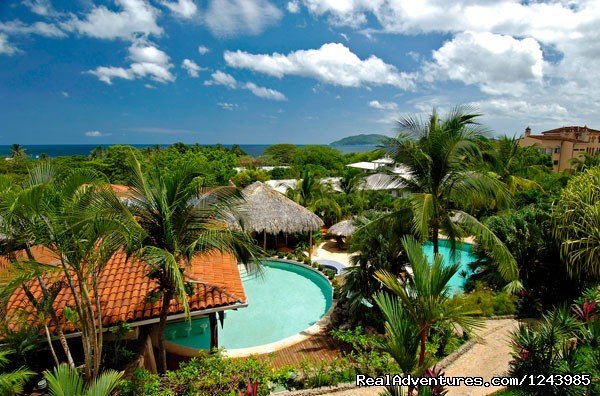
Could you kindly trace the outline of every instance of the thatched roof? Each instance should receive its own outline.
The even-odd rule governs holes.
[[[346,237],[352,234],[356,229],[356,227],[353,220],[344,220],[333,225],[329,228],[327,234],[337,236],[342,236]]]
[[[280,232],[288,233],[298,233],[318,230],[324,223],[319,217],[309,210],[291,200],[283,195],[258,181],[246,187],[243,191],[246,201],[241,212],[241,221],[245,229],[254,232],[261,232],[265,231],[270,234],[276,234]]]

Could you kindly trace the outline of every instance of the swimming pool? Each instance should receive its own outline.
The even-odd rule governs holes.
[[[311,268],[301,265],[281,261],[269,260],[263,262],[263,271],[260,276],[248,275],[242,266],[240,270],[248,303],[248,307],[233,311],[226,311],[223,328],[219,327],[219,346],[231,350],[250,348],[277,342],[297,334],[316,324],[330,309],[332,302],[332,287],[327,279]],[[168,323],[165,336],[170,343],[193,349],[209,349],[210,343],[209,318],[203,317],[188,322]]]
[[[443,239],[439,241],[439,252],[444,258],[444,263],[449,263],[460,262],[460,270],[450,279],[450,293],[454,294],[462,291],[464,284],[466,280],[462,273],[468,274],[471,272],[468,267],[469,263],[476,261],[476,259],[472,252],[472,245],[468,243],[457,243],[454,256],[450,254],[450,245],[449,241]],[[426,242],[423,246],[423,250],[431,263],[433,260],[433,244],[430,242]]]

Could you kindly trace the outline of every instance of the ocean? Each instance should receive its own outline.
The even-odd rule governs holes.
[[[76,155],[88,156],[95,147],[101,146],[105,148],[111,146],[111,144],[96,145],[22,145],[27,155],[34,158],[43,153],[50,157],[54,157]],[[354,145],[350,146],[330,146],[344,153],[359,153],[373,150],[378,147],[374,145]],[[241,149],[245,151],[248,155],[255,157],[262,155],[266,148],[271,145],[245,144],[240,144]],[[8,157],[10,154],[10,145],[0,145],[0,157]],[[141,148],[156,146],[152,144],[131,144],[130,146]],[[229,148],[233,145],[224,143],[222,146]],[[161,144],[160,146],[164,148],[169,146],[169,144]],[[306,145],[296,145],[302,147]],[[205,145],[208,146],[215,146],[213,145]]]

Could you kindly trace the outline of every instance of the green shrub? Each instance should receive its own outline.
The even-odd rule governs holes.
[[[273,249],[269,249],[266,251],[266,255],[269,257],[272,257],[276,255],[277,252]]]
[[[125,396],[134,396],[157,395],[160,393],[160,377],[156,374],[152,374],[146,370],[139,368],[134,371],[131,379],[121,381],[119,388],[119,394]]]
[[[284,253],[282,252],[277,252],[277,256],[279,259],[283,259],[284,257]]]
[[[293,257],[292,253],[289,253],[286,255],[286,259],[291,260],[293,260],[294,256]]]
[[[344,356],[354,366],[356,373],[363,374],[374,377],[389,373],[400,373],[399,368],[389,354],[380,350],[381,337],[374,335],[368,335],[364,334],[362,327],[358,326],[353,329],[347,330],[333,330],[331,333],[335,339],[344,343],[350,347],[350,352],[344,352]]]
[[[330,269],[324,269],[323,273],[327,276],[329,280],[333,280],[335,278],[336,272],[334,270]]]
[[[506,292],[496,292],[489,288],[485,287],[483,283],[478,282],[472,292],[461,295],[453,296],[453,303],[459,305],[463,305],[469,310],[479,312],[480,315],[485,317],[501,315],[514,315],[517,311],[517,297]]]

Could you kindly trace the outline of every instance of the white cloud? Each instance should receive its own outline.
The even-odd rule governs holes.
[[[43,22],[38,22],[28,25],[19,20],[12,20],[14,21],[0,22],[0,31],[10,35],[27,35],[34,34],[49,37],[59,38],[66,37],[66,34],[55,25]]]
[[[138,40],[131,45],[129,49],[129,58],[132,62],[128,68],[118,67],[108,67],[102,66],[87,72],[96,76],[102,81],[108,84],[112,84],[112,80],[115,78],[130,80],[138,79],[147,77],[155,81],[162,83],[173,82],[176,78],[169,70],[174,66],[170,63],[170,59],[167,54],[150,43],[143,40]]]
[[[108,136],[108,135],[101,132],[97,130],[92,130],[94,131],[88,131],[84,133],[85,136],[90,137],[101,137]]]
[[[300,11],[300,7],[298,1],[296,0],[292,0],[287,3],[286,7],[289,13],[297,13]]]
[[[542,82],[544,62],[542,50],[538,42],[531,38],[527,38],[520,40],[510,36],[493,34],[486,32],[477,33],[473,32],[465,32],[457,35],[433,53],[433,61],[425,65],[425,78],[430,81],[448,79],[461,81],[467,84],[478,84],[484,92],[495,94],[505,93],[520,94],[526,91],[525,83],[531,81]]]
[[[207,47],[203,45],[200,45],[198,48],[198,53],[199,51],[200,55],[204,55],[210,52],[210,49]]]
[[[283,101],[287,100],[286,96],[282,93],[278,91],[268,88],[258,86],[251,82],[249,82],[245,84],[244,83],[243,88],[249,90],[255,95],[262,98],[266,99],[279,101]]]
[[[166,1],[162,0],[161,4],[166,7],[172,12],[178,16],[184,18],[191,18],[195,15],[197,11],[197,7],[193,0],[188,0]]]
[[[217,71],[211,74],[211,80],[204,81],[204,85],[210,86],[211,85],[222,85],[232,89],[235,89],[237,86],[237,82],[235,78],[229,74],[221,71]]]
[[[186,70],[189,76],[195,78],[199,76],[199,72],[202,68],[193,61],[189,59],[184,59],[181,66],[183,68]]]
[[[61,91],[61,95],[66,98],[69,98],[70,96],[70,94],[69,93],[65,91]]]
[[[378,100],[374,100],[369,102],[369,106],[376,109],[381,110],[397,110],[398,106],[396,103],[392,102],[379,102]]]
[[[209,5],[204,14],[204,22],[212,33],[218,36],[234,36],[242,34],[258,35],[268,27],[277,23],[282,18],[282,12],[268,0],[211,0]]]
[[[104,6],[95,6],[83,19],[71,14],[71,19],[61,24],[62,28],[68,31],[74,31],[80,34],[102,39],[133,39],[137,34],[161,36],[163,32],[162,28],[157,25],[157,18],[160,12],[148,2],[144,0],[114,0],[121,10],[113,11]]]
[[[217,105],[226,110],[232,111],[233,110],[239,107],[238,106],[238,105],[234,103],[224,102],[218,102]]]
[[[221,71],[217,71],[211,74],[211,80],[204,81],[204,85],[210,86],[215,85],[220,85],[225,86],[231,89],[243,89],[248,90],[258,97],[271,100],[282,101],[287,100],[284,94],[273,89],[259,86],[251,82],[243,83],[239,83],[234,77],[227,73]]]
[[[43,16],[51,16],[57,14],[49,0],[23,0],[22,3],[25,6],[30,9],[30,11],[38,15]]]
[[[4,54],[5,55],[12,55],[18,52],[19,50],[8,42],[8,38],[5,34],[1,33],[0,34],[0,55]]]
[[[390,85],[405,89],[412,87],[413,83],[411,75],[398,71],[394,66],[386,63],[375,55],[363,60],[341,43],[326,43],[318,49],[302,50],[297,50],[286,55],[277,53],[270,55],[261,54],[257,55],[239,50],[235,52],[225,51],[224,57],[227,64],[232,67],[256,71],[280,78],[289,75],[293,75],[313,78],[328,84],[350,87],[355,87],[373,85]]]

